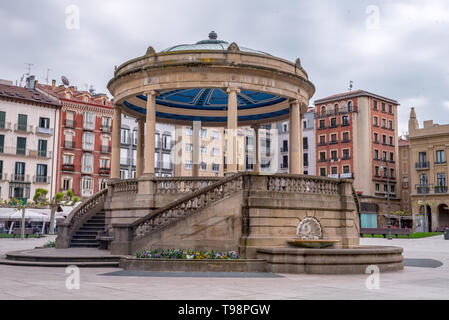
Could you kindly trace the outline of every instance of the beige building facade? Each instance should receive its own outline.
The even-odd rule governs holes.
[[[408,180],[410,199],[407,205],[414,214],[414,228],[419,230],[423,228],[428,230],[435,231],[443,230],[447,225],[449,228],[449,197],[447,180],[449,175],[449,168],[447,162],[447,156],[449,152],[449,124],[441,125],[433,123],[432,120],[424,121],[421,128],[414,108],[412,108],[410,113],[409,126],[409,145],[408,149],[409,163],[409,176],[404,176],[403,179]]]

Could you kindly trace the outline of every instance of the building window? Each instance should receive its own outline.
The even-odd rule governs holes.
[[[48,166],[43,164],[39,164],[37,165],[36,178],[36,182],[39,183],[46,183],[50,181],[48,181],[47,170]]]
[[[387,193],[388,191],[388,185],[386,184],[384,184],[384,192]]]
[[[376,192],[380,192],[380,184],[376,184],[375,187]]]
[[[207,164],[203,162],[201,163],[200,164],[200,170],[202,171],[206,171],[207,169]]]
[[[308,137],[304,137],[303,140],[303,148],[304,150],[308,150],[309,146],[308,145]]]
[[[326,137],[325,135],[321,135],[319,138],[319,144],[321,145],[325,145],[326,143]]]
[[[319,123],[319,129],[325,129],[326,127],[324,118],[323,120],[320,120]]]
[[[4,135],[0,135],[0,153],[4,153]]]
[[[337,143],[338,142],[337,139],[337,134],[331,134],[331,143]]]
[[[325,177],[326,175],[326,168],[320,168],[320,176]]]
[[[350,167],[346,165],[347,166],[343,166],[343,173],[345,174],[349,174],[350,172]]]
[[[45,140],[38,140],[38,157],[47,157],[47,141]]]
[[[333,128],[337,127],[337,118],[331,118],[330,123],[330,127]]]
[[[382,110],[380,111],[385,112],[386,112],[386,104],[384,103],[382,103]]]
[[[389,136],[389,145],[392,146],[394,145],[393,141],[393,137],[391,136]]]
[[[391,120],[389,120],[389,129],[392,130],[393,130],[393,121]]]
[[[319,155],[319,161],[326,161],[326,152],[320,152]]]
[[[67,154],[63,154],[63,164],[68,165],[69,165],[73,164],[74,156],[72,155]]]
[[[439,164],[446,163],[445,156],[445,151],[443,150],[437,150],[436,153],[436,163]]]
[[[17,136],[17,140],[16,153],[18,155],[25,155],[26,153],[26,138],[18,137]]]
[[[379,150],[375,149],[374,152],[374,159],[377,160],[379,159]]]
[[[212,164],[212,171],[215,172],[219,172],[220,170],[220,165],[218,164]]]
[[[193,130],[192,127],[186,127],[186,134],[191,136],[193,134]]]
[[[221,138],[221,134],[220,131],[218,131],[214,130],[212,133],[212,135],[213,139],[217,139],[217,140]]]
[[[378,103],[375,99],[373,102],[373,108],[374,110],[378,110]]]
[[[349,116],[345,115],[346,116],[342,116],[342,126],[350,125],[349,124]]]
[[[95,134],[91,132],[85,132],[83,135],[83,149],[86,150],[92,151],[94,150],[95,140]]]
[[[200,131],[200,136],[203,138],[207,138],[208,134],[208,133],[207,129],[203,129],[203,127]]]
[[[429,183],[428,182],[427,174],[421,174],[420,177],[420,185],[425,186]]]
[[[390,188],[391,192],[392,193],[394,194],[395,192],[395,186],[393,185],[392,184]]]
[[[185,151],[188,152],[193,152],[193,144],[186,144],[186,146]]]
[[[125,180],[128,179],[128,172],[129,174],[128,170],[122,169],[120,171],[120,178],[121,180]]]
[[[100,159],[100,168],[103,169],[109,169],[110,167],[110,160],[108,159]]]
[[[379,143],[379,137],[378,133],[374,133],[374,141],[375,143]]]
[[[103,190],[107,188],[107,179],[101,179],[100,184],[100,190]]]
[[[446,187],[446,174],[444,173],[438,173],[437,176],[437,187]]]
[[[162,148],[165,150],[171,150],[171,136],[167,135],[163,135],[162,142]]]
[[[122,128],[121,131],[121,144],[130,144],[130,138],[129,133],[130,135],[130,130],[128,129]]]
[[[185,164],[185,169],[188,170],[192,170],[192,162],[188,160],[187,160]]]
[[[308,167],[309,166],[308,157],[308,153],[304,153],[303,156],[303,163],[304,167]]]
[[[386,135],[382,135],[382,142],[385,146],[387,143],[387,136]]]
[[[392,152],[390,152],[390,162],[394,162],[394,153]]]
[[[0,128],[4,129],[6,125],[6,112],[2,111],[0,111]]]
[[[72,179],[70,178],[63,178],[62,183],[62,191],[67,191],[72,189]]]
[[[220,156],[220,149],[217,148],[213,148],[212,151],[212,155],[215,156]]]
[[[336,150],[332,150],[334,151],[331,151],[331,160],[334,161],[338,161],[338,152]]]
[[[378,177],[380,176],[379,171],[379,167],[377,166],[375,166],[375,176]]]
[[[82,172],[85,173],[93,173],[93,155],[89,154],[83,154],[82,161]]]
[[[138,132],[137,130],[133,130],[133,145],[135,145],[135,147],[138,143]]]
[[[378,121],[378,117],[376,116],[374,116],[373,126],[374,124],[374,126],[378,126],[379,125]]]
[[[84,112],[83,125],[84,129],[90,130],[94,130],[95,128],[95,113],[91,112]]]
[[[50,127],[50,119],[48,118],[42,118],[42,116],[39,120],[39,127],[45,129],[49,129]]]
[[[338,175],[338,167],[331,167],[331,174],[334,175]]]
[[[27,116],[28,115],[18,114],[18,123],[17,130],[20,131],[27,131]]]
[[[380,160],[386,161],[387,159],[387,153],[388,152],[384,151],[382,153],[382,159]]]
[[[92,178],[90,177],[83,177],[81,180],[81,192],[83,196],[88,196],[93,195],[93,188],[94,182]]]
[[[207,147],[203,146],[201,146],[201,154],[206,155],[207,153]]]
[[[344,160],[350,159],[350,154],[349,149],[343,149],[343,154],[342,152],[343,157],[343,161]]]
[[[393,112],[393,110],[392,105],[389,105],[388,108],[389,111],[388,111],[391,115]]]
[[[348,142],[349,140],[349,132],[343,132],[342,137],[342,142]]]

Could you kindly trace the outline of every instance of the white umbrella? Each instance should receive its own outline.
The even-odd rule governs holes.
[[[46,219],[44,214],[37,212],[33,211],[33,209],[25,209],[25,219],[28,220],[41,222]],[[11,215],[10,214],[9,220],[21,220],[22,218],[22,210],[18,211],[17,211]],[[48,216],[48,220],[49,222],[49,218]]]
[[[0,220],[9,220],[11,215],[15,213],[18,210],[15,208],[0,208]]]

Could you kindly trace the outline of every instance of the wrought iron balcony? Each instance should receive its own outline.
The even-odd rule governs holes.
[[[111,133],[112,131],[112,127],[108,125],[109,126],[103,125],[101,127],[101,131],[105,133]]]
[[[76,121],[72,120],[66,120],[65,123],[65,127],[68,128],[76,128]]]
[[[39,184],[50,184],[51,178],[52,177],[46,176],[34,176],[33,182]]]
[[[62,171],[69,172],[75,172],[75,165],[73,164],[63,164],[62,167]]]
[[[329,145],[333,145],[338,144],[338,140],[331,140],[329,143]]]
[[[281,147],[280,152],[283,153],[287,153],[289,150],[289,148],[287,147]]]
[[[111,171],[111,168],[99,168],[99,174],[102,175],[110,175]]]
[[[353,173],[342,173],[341,175],[340,173],[340,178],[343,179],[353,179],[354,177]]]
[[[35,133],[39,135],[53,136],[52,135],[54,134],[54,130],[51,128],[36,127]]]
[[[76,144],[75,141],[64,141],[64,148],[69,149],[74,149],[76,148]]]
[[[435,186],[434,189],[435,194],[443,194],[448,193],[448,187],[446,186]]]
[[[422,169],[429,169],[430,165],[429,167],[429,162],[418,162],[416,163],[415,164],[415,169],[421,170]]]
[[[33,127],[32,125],[20,124],[16,123],[14,127],[14,131],[18,132],[27,133],[32,133],[33,131]]]
[[[14,182],[25,182],[29,183],[30,182],[30,178],[29,175],[21,174],[11,174],[11,181]]]
[[[109,146],[102,145],[101,148],[101,152],[104,153],[111,153],[112,148]]]

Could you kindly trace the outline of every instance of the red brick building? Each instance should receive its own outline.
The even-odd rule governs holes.
[[[106,95],[85,91],[78,91],[75,87],[57,86],[54,80],[52,86],[44,85],[36,85],[39,90],[58,98],[61,103],[58,149],[56,153],[58,166],[56,188],[57,192],[72,190],[76,196],[83,198],[91,196],[100,190],[106,187],[106,182],[110,176],[111,149],[113,106]]]
[[[355,187],[360,196],[362,207],[362,227],[376,227],[385,223],[383,217],[387,214],[386,197],[389,193],[392,211],[399,210],[399,191],[397,187],[397,163],[398,155],[397,112],[398,102],[394,100],[361,90],[331,96],[315,101],[316,120],[317,166],[317,175],[339,178],[353,178]]]

